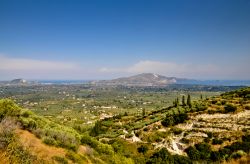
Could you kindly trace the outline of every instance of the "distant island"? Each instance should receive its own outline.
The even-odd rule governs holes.
[[[174,84],[178,84],[207,85],[211,85],[232,86],[241,86],[239,85],[245,86],[249,86],[250,84],[250,80],[198,80],[185,78],[169,77],[153,73],[144,73],[136,75],[127,77],[123,77],[115,79],[110,80],[106,80],[92,81],[91,83],[92,85],[103,86],[138,86],[145,87],[149,86],[160,87],[169,85]]]

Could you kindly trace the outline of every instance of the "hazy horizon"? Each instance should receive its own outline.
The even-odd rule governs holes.
[[[9,80],[20,78],[31,80],[92,80],[111,79],[143,73],[155,73],[169,77],[186,78],[200,80],[250,80],[250,1],[246,0],[237,1],[233,0],[206,0],[202,1],[196,0],[187,1],[183,0],[171,1],[130,0],[124,1],[109,0],[105,1],[97,0],[89,1],[49,0],[37,1],[25,0],[21,1],[15,0],[1,0],[0,5],[0,80]]]
[[[39,78],[35,79],[29,78],[18,77],[14,78],[0,80],[1,81],[9,81],[17,79],[22,79],[30,81],[87,81],[104,80],[111,80],[121,78],[134,76],[142,74],[148,74],[148,73],[152,74],[156,74],[156,73],[144,72],[145,73],[133,74],[129,75],[106,78],[102,78],[84,79],[77,79],[61,78],[57,79],[49,78]],[[156,75],[161,75],[161,76],[177,78],[184,79],[194,80],[203,81],[250,81],[250,79],[204,79],[200,78],[200,79],[180,77],[172,76],[166,76],[162,74],[158,74]]]

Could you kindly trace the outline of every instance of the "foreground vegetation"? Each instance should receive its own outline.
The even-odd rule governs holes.
[[[0,162],[9,163],[118,163],[189,163],[218,162],[242,161],[249,162],[250,144],[250,87],[224,93],[220,96],[215,96],[207,99],[203,94],[196,97],[191,94],[183,94],[172,99],[172,103],[168,107],[152,110],[143,109],[138,112],[129,112],[125,111],[115,114],[111,117],[107,117],[100,119],[92,126],[79,123],[74,125],[70,124],[62,124],[55,120],[34,113],[32,110],[19,107],[15,102],[9,99],[4,99],[0,100],[0,155],[3,157]],[[32,141],[28,145],[25,137]],[[50,152],[45,158],[42,154],[47,154]]]

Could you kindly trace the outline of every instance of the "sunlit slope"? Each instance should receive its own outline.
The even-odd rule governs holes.
[[[110,145],[101,143],[93,138],[89,138],[86,134],[80,134],[72,128],[60,125],[42,117],[38,116],[27,110],[22,109],[10,100],[4,99],[6,100],[0,100],[0,114],[1,122],[0,124],[1,156],[3,156],[2,160],[8,163],[110,163],[109,161],[116,163],[133,163],[132,160],[114,153],[113,149]]]

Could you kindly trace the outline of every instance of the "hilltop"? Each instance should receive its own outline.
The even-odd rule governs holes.
[[[27,80],[23,79],[13,79],[15,80],[11,80],[10,83],[11,84],[27,84],[29,82]]]

